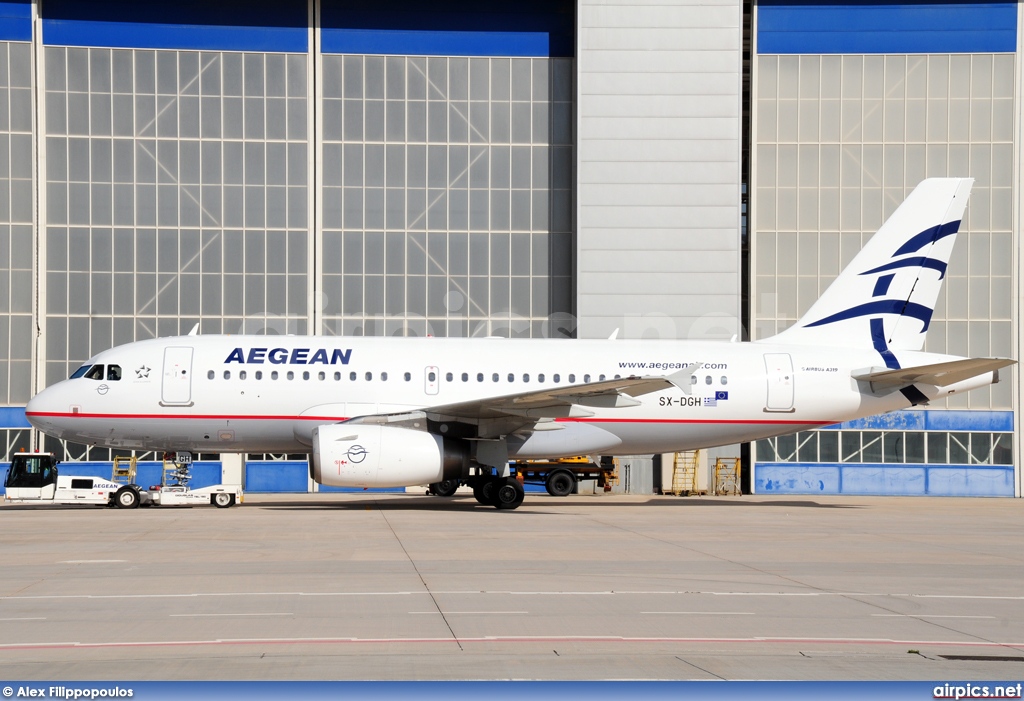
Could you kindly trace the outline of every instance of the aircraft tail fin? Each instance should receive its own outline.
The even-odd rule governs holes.
[[[891,350],[921,350],[947,268],[973,182],[972,178],[930,178],[919,184],[812,307],[796,324],[774,337],[769,341],[795,344],[875,348],[888,360]]]

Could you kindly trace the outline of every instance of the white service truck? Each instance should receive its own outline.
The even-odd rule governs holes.
[[[162,486],[158,488],[154,487],[149,494],[153,504],[164,506],[187,506],[212,504],[220,508],[227,508],[243,500],[242,487],[220,484],[196,489],[181,485]]]
[[[196,489],[181,485],[163,485],[146,490],[133,483],[127,484],[95,476],[59,476],[56,457],[50,453],[19,452],[13,454],[5,482],[5,501],[9,503],[28,504],[55,504],[60,505],[81,504],[118,507],[127,509],[151,505],[184,506],[212,504],[220,508],[227,508],[242,500],[242,487],[222,484]]]

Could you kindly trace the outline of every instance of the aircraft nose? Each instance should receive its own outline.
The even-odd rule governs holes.
[[[57,397],[53,387],[42,390],[30,399],[26,406],[26,418],[32,426],[39,430],[45,430],[52,427],[52,417],[59,410],[56,403]]]

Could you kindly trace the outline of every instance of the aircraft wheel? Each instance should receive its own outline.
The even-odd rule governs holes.
[[[484,487],[488,482],[490,478],[482,478],[477,478],[472,482],[473,496],[481,505],[490,505],[484,494]]]
[[[450,479],[430,484],[430,490],[432,494],[442,497],[451,497],[455,494],[459,486],[459,480],[455,479]]]
[[[139,494],[133,488],[125,486],[119,489],[115,494],[114,500],[117,507],[124,509],[133,509],[138,507],[140,502]]]
[[[213,495],[211,499],[214,505],[219,508],[228,508],[234,504],[235,498],[233,494],[224,492],[220,492]]]
[[[510,477],[502,480],[498,480],[494,488],[493,505],[500,510],[512,510],[517,508],[523,503],[525,496],[525,492],[523,486],[515,479]]]
[[[563,497],[571,495],[575,489],[576,485],[576,479],[574,474],[566,470],[556,470],[548,475],[545,484],[546,491],[552,496]]]
[[[481,503],[488,506],[496,506],[495,496],[497,488],[501,482],[501,478],[492,477],[488,477],[483,480],[480,490],[480,496],[477,500]]]

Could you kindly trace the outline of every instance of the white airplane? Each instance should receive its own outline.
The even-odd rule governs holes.
[[[1016,361],[1005,359],[969,359],[921,351],[973,180],[945,177],[922,182],[798,323],[773,338],[752,342],[333,337],[192,335],[135,342],[96,354],[67,380],[45,389],[29,402],[26,413],[33,426],[49,435],[72,442],[113,448],[216,453],[311,453],[311,477],[324,485],[366,487],[411,486],[459,479],[471,485],[479,502],[510,510],[523,502],[523,488],[509,473],[509,459],[552,458],[585,454],[624,455],[671,452],[724,445],[804,430],[914,406],[998,381],[998,370]]]

